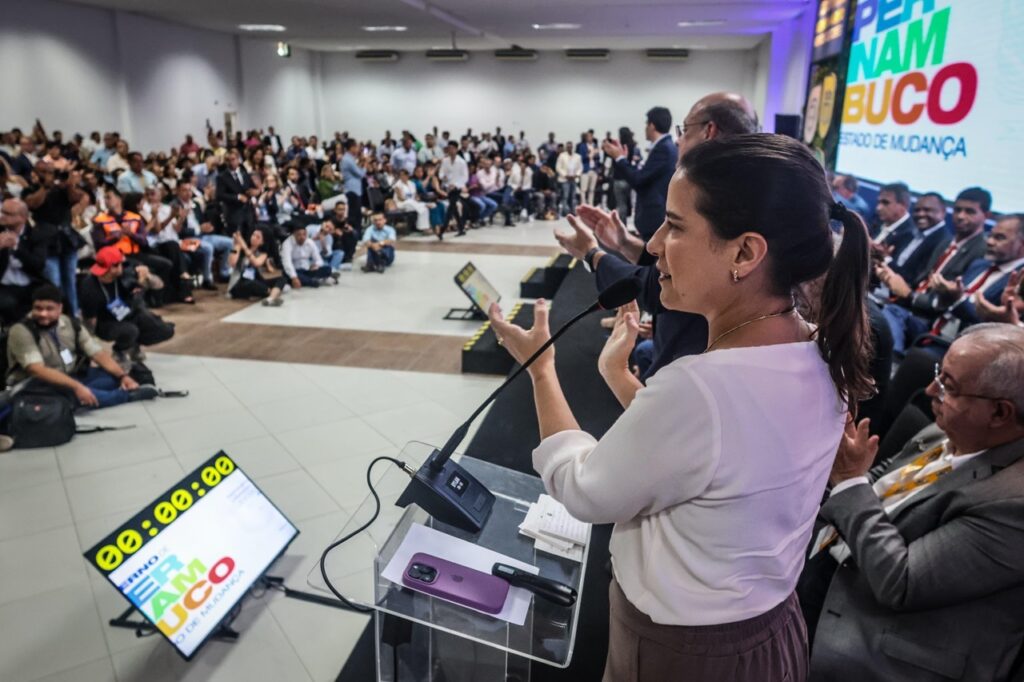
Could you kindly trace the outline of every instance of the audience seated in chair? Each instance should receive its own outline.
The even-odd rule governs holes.
[[[891,301],[884,306],[883,313],[890,327],[897,356],[902,357],[908,344],[925,331],[941,311],[937,308],[939,288],[946,282],[954,282],[963,275],[967,268],[984,255],[986,247],[984,229],[991,202],[991,194],[980,188],[970,188],[960,192],[955,201],[953,211],[954,236],[952,241],[935,245],[916,282],[908,279],[888,265],[880,263],[876,266],[876,273],[880,281],[888,290]]]
[[[0,321],[6,327],[23,318],[31,307],[31,297],[33,289],[43,282],[47,254],[47,246],[52,235],[47,235],[45,227],[28,225],[28,208],[23,200],[11,198],[0,203],[0,288]]]
[[[1005,324],[985,324],[972,327],[953,343],[927,392],[937,420],[917,434],[895,458],[870,468],[878,446],[877,437],[869,437],[868,423],[849,424],[830,477],[833,489],[819,512],[823,525],[812,544],[810,559],[801,578],[800,596],[813,637],[810,680],[898,680],[948,679],[1008,681],[1024,641],[1024,495],[1024,330]]]

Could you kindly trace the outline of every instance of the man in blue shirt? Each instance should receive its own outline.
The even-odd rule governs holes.
[[[351,225],[357,230],[361,228],[362,214],[362,204],[363,180],[366,174],[365,160],[357,157],[359,143],[353,139],[349,139],[345,146],[345,150],[340,163],[340,169],[342,176],[344,189],[348,202],[348,218]]]
[[[393,264],[395,256],[395,249],[394,245],[397,238],[396,232],[394,228],[386,224],[386,218],[383,212],[374,212],[371,217],[372,224],[364,233],[361,243],[367,245],[367,264],[362,268],[362,272],[377,272],[383,274],[386,268]]]
[[[117,182],[117,188],[122,194],[135,193],[145,194],[145,190],[158,184],[155,174],[145,168],[142,154],[138,152],[133,152],[128,155],[129,170],[119,176]]]
[[[103,146],[95,150],[90,158],[90,162],[102,169],[106,168],[107,162],[114,153],[117,140],[116,136],[112,133],[107,132],[103,136]]]
[[[872,217],[872,212],[868,204],[858,193],[859,184],[856,178],[850,175],[836,175],[833,181],[833,194],[836,200],[850,210],[854,211],[862,216],[866,224],[870,224]]]

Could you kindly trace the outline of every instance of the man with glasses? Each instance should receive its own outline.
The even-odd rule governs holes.
[[[645,241],[629,233],[615,210],[609,213],[594,206],[579,206],[578,216],[569,216],[572,233],[555,232],[561,246],[595,272],[597,288],[602,289],[619,280],[627,277],[637,279],[642,285],[638,303],[642,310],[654,315],[653,338],[645,352],[650,358],[650,364],[640,368],[642,381],[654,375],[660,368],[679,357],[704,351],[708,342],[706,319],[696,314],[668,310],[661,306],[659,272],[654,266],[654,259],[645,251]],[[749,102],[742,95],[717,91],[702,98],[689,111],[682,126],[677,126],[679,150],[680,155],[709,139],[731,135],[752,133],[758,130],[757,116]],[[674,151],[670,165],[673,173],[678,159]],[[664,220],[664,199],[659,220]]]
[[[915,680],[935,676],[952,679],[1018,680],[1024,630],[1024,518],[1024,330],[1007,324],[978,324],[954,341],[927,389],[936,421],[918,433],[898,455],[870,469],[878,449],[878,437],[869,437],[867,420],[847,426],[829,479],[833,486],[819,516],[827,523],[816,536],[801,584],[801,597],[814,638],[810,680],[851,679]],[[819,612],[814,610],[814,595],[807,590],[808,571],[833,571]]]

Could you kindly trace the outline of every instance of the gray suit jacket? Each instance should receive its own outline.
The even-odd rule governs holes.
[[[827,499],[820,515],[836,527],[849,546],[852,556],[837,569],[829,588],[815,634],[810,681],[900,681],[956,680],[995,682],[1007,681],[1024,639],[1024,445],[1023,439],[987,451],[939,479],[887,516],[871,486],[857,485]],[[889,471],[904,465],[942,437],[933,424],[920,432],[888,467]]]

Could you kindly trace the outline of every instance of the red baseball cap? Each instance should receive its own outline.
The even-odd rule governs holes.
[[[108,246],[100,249],[96,255],[95,264],[90,268],[90,272],[97,276],[103,276],[114,266],[124,261],[124,254],[117,248],[113,246]]]

